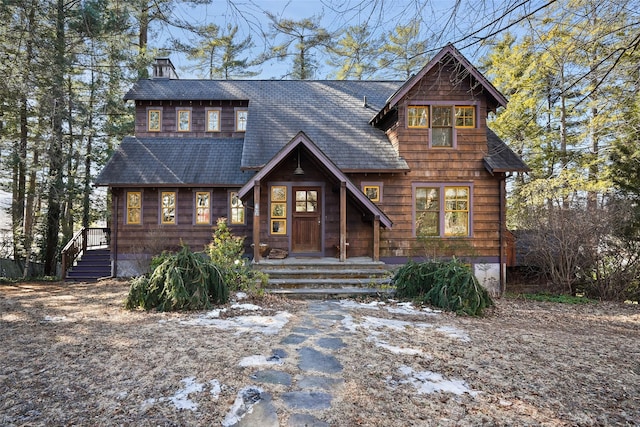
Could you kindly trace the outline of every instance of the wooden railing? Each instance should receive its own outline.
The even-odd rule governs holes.
[[[108,246],[110,242],[110,228],[81,228],[65,246],[62,251],[61,270],[61,278],[64,279],[68,270],[72,267],[76,260],[82,253],[88,249],[103,246]]]

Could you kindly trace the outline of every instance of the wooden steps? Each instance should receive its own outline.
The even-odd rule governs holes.
[[[375,262],[367,258],[352,258],[342,262],[334,258],[287,258],[283,260],[261,260],[259,264],[254,264],[254,268],[268,275],[269,279],[266,291],[272,294],[296,298],[330,298],[356,296],[372,296],[392,294],[394,290],[390,287],[390,281],[392,274],[387,265],[381,262]]]
[[[70,281],[80,281],[91,282],[103,278],[111,277],[111,258],[109,249],[92,249],[90,250],[86,250],[71,269],[66,274],[65,280]]]

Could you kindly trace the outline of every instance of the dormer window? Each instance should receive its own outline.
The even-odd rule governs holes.
[[[161,110],[157,109],[148,109],[148,132],[161,132]]]
[[[220,132],[220,109],[212,109],[206,111],[206,132]]]
[[[177,113],[178,119],[177,124],[178,122],[178,126],[177,130],[180,132],[189,132],[190,130],[191,118],[191,111],[189,110],[178,110]]]
[[[247,124],[248,112],[247,110],[236,110],[236,131],[241,132],[245,132]]]

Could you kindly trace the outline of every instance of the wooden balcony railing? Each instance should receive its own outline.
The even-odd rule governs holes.
[[[108,246],[110,242],[110,228],[81,228],[65,246],[62,251],[61,274],[61,278],[64,279],[68,270],[73,266],[77,258],[88,249],[104,246]]]

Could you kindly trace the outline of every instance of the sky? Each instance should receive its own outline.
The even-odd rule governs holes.
[[[268,11],[281,18],[297,20],[319,16],[322,26],[331,32],[342,30],[349,26],[366,23],[372,33],[377,36],[389,33],[396,25],[405,24],[416,17],[421,23],[421,34],[427,39],[435,52],[451,41],[472,61],[482,53],[482,47],[477,43],[468,47],[472,43],[477,42],[478,38],[504,26],[513,19],[544,4],[546,0],[530,0],[503,19],[498,18],[503,15],[506,5],[515,3],[508,0],[324,0],[213,0],[212,4],[194,6],[180,3],[173,11],[173,17],[198,25],[215,24],[224,29],[228,23],[239,26],[239,39],[251,35],[256,46],[252,53],[256,55],[264,51],[266,43],[274,41],[273,37],[263,38],[269,30],[265,12]],[[261,73],[257,78],[281,78],[290,67],[289,63],[272,61],[260,67]],[[195,78],[199,77],[183,54],[172,52],[170,56],[181,78]],[[156,28],[158,42],[172,38],[177,38],[184,42],[195,41],[194,37],[177,28]],[[323,64],[315,77],[320,79],[329,77],[329,67]]]

